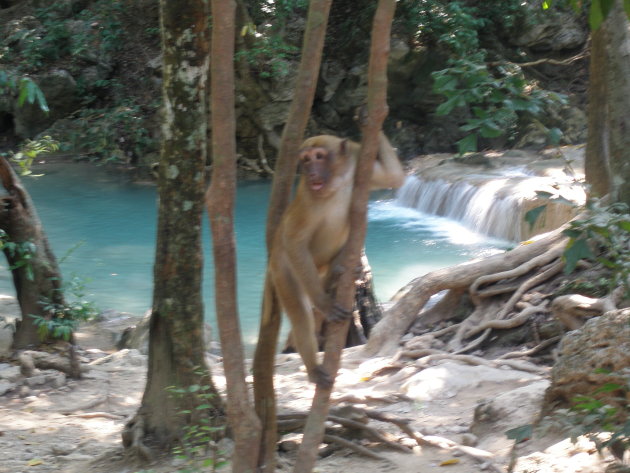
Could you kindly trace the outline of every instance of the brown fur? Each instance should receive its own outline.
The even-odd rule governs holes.
[[[336,319],[346,316],[340,308],[336,307],[332,298],[325,290],[325,282],[349,234],[349,212],[359,148],[357,143],[329,135],[323,135],[306,139],[300,150],[301,177],[293,200],[283,216],[273,242],[268,269],[272,283],[283,309],[291,321],[293,341],[307,369],[310,381],[323,385],[329,385],[332,381],[317,362],[318,345],[316,336],[325,318]],[[371,183],[371,189],[399,187],[404,179],[404,174],[395,152],[385,136],[381,134],[378,158],[375,162]]]

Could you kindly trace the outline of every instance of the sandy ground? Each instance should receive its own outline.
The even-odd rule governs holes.
[[[412,429],[431,439],[447,439],[458,444],[473,443],[479,450],[468,449],[474,454],[487,453],[488,458],[475,458],[459,448],[418,445],[392,424],[370,421],[370,425],[390,434],[395,441],[410,447],[411,453],[401,453],[363,440],[364,445],[384,457],[385,461],[372,460],[345,448],[317,461],[316,472],[329,473],[397,472],[401,473],[507,471],[513,442],[505,437],[504,431],[531,421],[536,414],[536,406],[546,383],[545,377],[512,371],[505,379],[477,379],[458,387],[436,387],[428,400],[411,399],[401,396],[401,389],[413,366],[391,375],[370,378],[369,373],[386,360],[363,360],[358,349],[351,349],[344,356],[343,366],[337,381],[335,399],[337,404],[350,397],[361,406],[410,419]],[[120,434],[126,418],[134,414],[139,405],[145,382],[146,357],[134,350],[114,352],[109,334],[95,326],[84,328],[78,335],[85,363],[112,353],[106,362],[92,366],[81,381],[29,386],[25,385],[0,397],[0,473],[85,473],[162,473],[183,471],[182,462],[166,457],[151,465],[127,464],[122,453]],[[567,440],[547,438],[525,442],[518,449],[519,458],[513,471],[521,473],[542,473],[565,472],[602,473],[610,459],[598,456],[592,445],[583,441],[575,445]],[[294,355],[278,356],[277,381],[280,411],[307,411],[313,391],[308,383],[299,358]],[[509,394],[508,407],[487,422],[471,428],[475,407]],[[278,471],[290,471],[295,451],[280,453]],[[221,364],[212,361],[214,381],[222,391],[225,386]],[[533,397],[526,392],[538,393]]]

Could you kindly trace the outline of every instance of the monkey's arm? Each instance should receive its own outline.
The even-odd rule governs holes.
[[[313,257],[311,248],[309,248],[313,230],[316,228],[316,222],[302,222],[302,215],[297,216],[292,211],[287,217],[283,224],[282,244],[293,272],[297,278],[300,285],[306,293],[314,306],[323,314],[327,314],[332,309],[332,301],[329,295],[326,293]]]
[[[383,132],[379,132],[379,150],[377,158],[374,165],[371,183],[371,189],[376,189],[397,188],[402,186],[405,177],[403,169],[396,152]]]

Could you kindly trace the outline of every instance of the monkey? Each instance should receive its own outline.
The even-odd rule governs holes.
[[[331,135],[321,135],[305,139],[299,151],[300,177],[294,197],[282,217],[272,242],[268,266],[269,276],[283,311],[290,320],[293,342],[305,365],[309,380],[323,387],[330,387],[333,381],[317,361],[318,342],[316,336],[325,320],[343,320],[351,315],[335,304],[333,297],[326,292],[326,282],[337,265],[337,259],[348,238],[350,229],[349,216],[352,192],[360,147],[359,143]],[[371,190],[401,187],[404,180],[404,173],[397,154],[382,131],[379,135],[379,152],[374,164],[370,185]]]

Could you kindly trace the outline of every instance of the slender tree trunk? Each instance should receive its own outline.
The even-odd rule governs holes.
[[[594,194],[600,197],[610,193],[612,201],[618,201],[630,204],[630,157],[628,153],[630,146],[630,116],[627,112],[630,108],[630,23],[624,10],[622,0],[617,0],[602,25],[592,34],[591,59],[589,78],[588,135],[585,162],[586,178]]]
[[[9,241],[19,245],[30,243],[30,250],[25,253],[10,249],[5,244],[4,251],[9,267],[13,267],[12,274],[17,296],[21,311],[22,319],[18,322],[13,341],[13,349],[20,349],[39,345],[42,341],[38,334],[37,328],[31,315],[53,318],[55,315],[54,311],[47,311],[45,305],[64,306],[64,300],[61,288],[61,277],[54,254],[52,252],[33,203],[24,187],[6,159],[0,156],[0,178],[8,195],[2,198],[3,205],[0,214],[0,229],[6,233]],[[27,265],[21,265],[25,257],[29,259]]]
[[[160,0],[163,58],[163,128],[158,185],[159,205],[152,313],[150,323],[148,377],[140,408],[123,433],[123,445],[143,457],[151,457],[151,453],[142,440],[149,436],[152,445],[161,449],[168,448],[181,434],[183,425],[207,421],[220,426],[224,422],[220,397],[211,382],[204,355],[203,332],[204,311],[201,294],[202,264],[201,230],[205,180],[207,113],[206,105],[209,47],[208,8],[204,0],[192,0],[184,3],[174,0]],[[186,388],[194,385],[209,385],[213,408],[195,409],[209,401],[194,393],[176,397],[166,389],[171,386]]]
[[[294,87],[295,92],[281,140],[279,155],[276,165],[268,213],[266,239],[268,251],[281,218],[288,204],[297,163],[297,152],[302,141],[314,98],[321,61],[328,18],[332,0],[311,0],[305,29],[301,61]],[[281,319],[280,307],[268,276],[265,283],[265,296],[264,303],[270,305],[262,311],[270,316],[261,318],[259,336],[254,359],[255,399],[257,413],[262,422],[262,439],[259,465],[268,473],[275,472],[275,455],[277,438],[275,396],[273,383],[274,365]]]
[[[259,451],[254,447],[260,444],[261,426],[248,394],[240,326],[238,315],[236,291],[236,253],[234,233],[234,205],[236,189],[236,159],[234,89],[234,72],[235,2],[230,0],[212,0],[212,15],[211,90],[213,175],[206,202],[212,229],[215,276],[216,310],[223,356],[223,362],[227,385],[227,402],[228,420],[234,436],[235,444],[232,465],[232,473],[252,473],[256,471]]]
[[[350,216],[350,236],[343,250],[342,260],[346,269],[340,279],[336,300],[341,307],[352,308],[355,291],[354,280],[356,276],[353,269],[359,267],[366,230],[367,203],[369,196],[369,182],[378,150],[378,135],[387,114],[387,63],[390,44],[390,33],[395,7],[395,0],[380,0],[374,17],[370,58],[368,73],[368,122],[363,131],[361,154],[355,177]],[[311,409],[305,428],[302,444],[298,452],[294,473],[310,473],[314,466],[319,445],[322,441],[332,388],[322,388],[317,386]],[[330,331],[327,335],[323,365],[326,372],[336,376],[348,328],[348,321],[336,325],[330,324]]]

